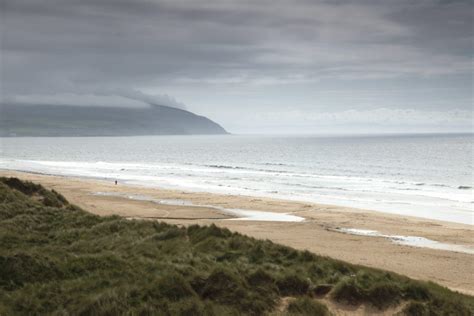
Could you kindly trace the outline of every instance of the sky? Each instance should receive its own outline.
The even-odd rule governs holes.
[[[94,105],[139,107],[154,103],[183,108],[214,120],[233,133],[382,133],[415,132],[473,132],[473,5],[471,1],[427,0],[359,0],[355,1],[271,0],[234,1],[184,0],[3,0],[0,19],[1,37],[0,67],[2,102],[35,104]]]

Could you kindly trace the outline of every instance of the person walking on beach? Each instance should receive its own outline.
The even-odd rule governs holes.
[[[115,180],[115,184],[116,186],[118,182],[116,181],[118,180]]]

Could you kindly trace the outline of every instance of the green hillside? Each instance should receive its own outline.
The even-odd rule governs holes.
[[[0,136],[116,136],[159,135],[221,134],[228,134],[221,126],[205,117],[197,115],[188,111],[160,105],[151,105],[145,108],[128,108],[89,106],[45,105],[20,105],[0,104]]]
[[[42,186],[12,178],[0,178],[0,315],[32,315],[36,314],[77,315],[258,315],[266,314],[311,315],[329,315],[328,309],[314,298],[324,297],[348,304],[369,304],[381,310],[408,301],[403,313],[410,315],[473,315],[474,299],[434,284],[415,281],[393,273],[357,266],[275,244],[269,241],[257,240],[213,226],[202,227],[198,226],[181,227],[153,221],[127,220],[117,216],[99,217],[70,204],[58,193],[44,189]],[[282,297],[291,297],[289,305],[281,310]]]

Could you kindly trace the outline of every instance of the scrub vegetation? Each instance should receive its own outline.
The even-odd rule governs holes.
[[[102,217],[91,214],[71,204],[62,196],[39,185],[12,178],[0,178],[0,315],[31,315],[35,314],[80,315],[261,315],[269,314],[288,315],[331,315],[322,298],[342,304],[357,305],[364,304],[382,310],[404,303],[403,315],[473,315],[474,301],[472,297],[453,292],[436,284],[417,281],[389,272],[353,265],[304,251],[299,251],[264,240],[257,240],[213,225],[180,227],[156,221],[128,220],[115,216]],[[291,301],[281,310],[283,299]]]

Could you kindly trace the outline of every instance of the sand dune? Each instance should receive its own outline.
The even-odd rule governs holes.
[[[95,214],[104,215],[114,214],[125,217],[159,220],[182,225],[211,223],[258,238],[266,239],[300,249],[306,249],[316,253],[358,264],[390,270],[417,279],[434,281],[455,290],[474,295],[474,255],[456,250],[463,249],[474,250],[474,228],[468,225],[436,221],[333,206],[253,197],[196,193],[130,186],[118,185],[105,181],[63,177],[8,171],[0,171],[0,176],[12,176],[37,182],[61,192],[68,200]],[[411,246],[394,242],[385,236],[412,236],[421,237],[444,244],[455,245],[451,250],[445,250]],[[272,213],[280,213],[290,219],[294,216],[303,217],[304,221],[271,221]],[[367,236],[363,234],[349,234],[340,228],[376,231],[383,236]],[[261,217],[252,218],[251,213],[244,212],[253,212]],[[273,212],[262,217],[263,212]],[[241,210],[233,213],[225,210]],[[143,198],[129,198],[136,196]]]

